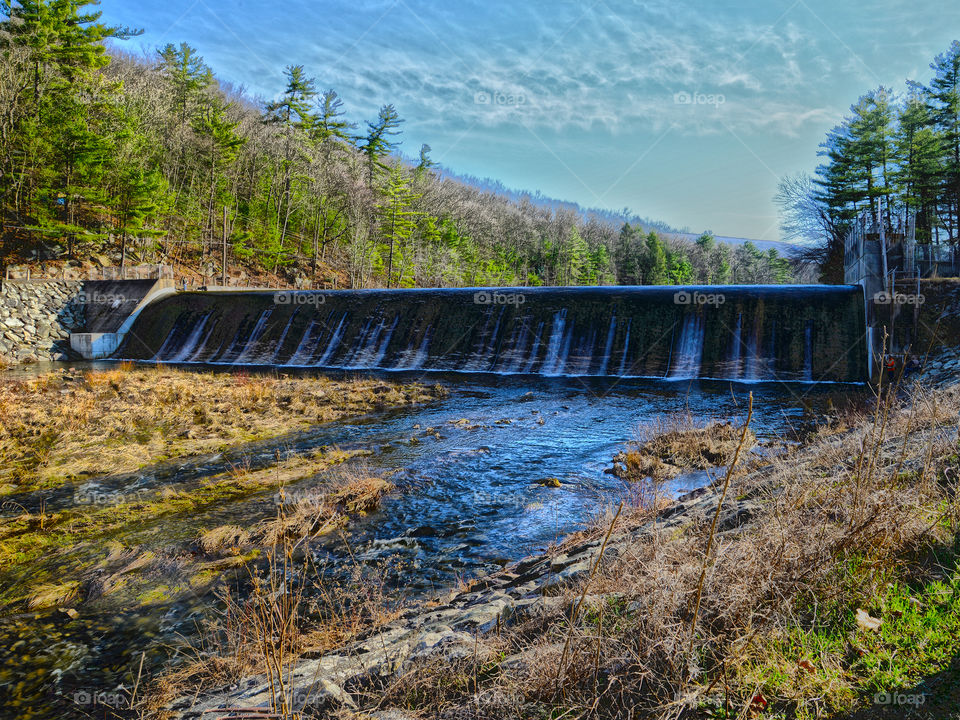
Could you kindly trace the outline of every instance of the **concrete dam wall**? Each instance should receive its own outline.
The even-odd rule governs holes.
[[[448,289],[178,293],[155,301],[141,311],[114,358],[161,362],[370,370],[454,371],[555,376],[610,376],[668,378],[712,378],[737,381],[862,382],[868,375],[863,293],[857,286],[675,286],[643,287]]]

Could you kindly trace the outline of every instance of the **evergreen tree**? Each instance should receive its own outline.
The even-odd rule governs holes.
[[[5,154],[32,160],[30,164],[21,161],[8,181],[24,190],[15,195],[15,214],[32,219],[31,227],[50,239],[66,237],[71,251],[77,230],[77,207],[102,201],[102,181],[110,153],[111,136],[107,131],[119,87],[104,82],[99,72],[111,61],[102,42],[107,38],[125,39],[138,33],[126,28],[108,26],[100,22],[101,13],[88,11],[87,7],[98,3],[78,0],[1,0],[0,12],[6,19],[0,22],[0,43],[9,59],[17,51],[29,66],[31,78],[21,99],[32,107],[32,112],[15,115]]]
[[[725,244],[720,244],[712,251],[711,263],[714,270],[712,278],[715,284],[730,284],[732,269],[731,267],[730,246]]]
[[[289,134],[293,129],[304,130],[310,129],[314,124],[314,118],[311,112],[312,102],[317,95],[314,79],[306,76],[303,65],[292,65],[286,67],[284,72],[287,79],[287,83],[284,93],[276,100],[266,104],[265,122],[282,126]]]
[[[933,127],[934,123],[931,111],[927,105],[922,89],[912,84],[911,91],[899,113],[896,141],[899,165],[895,174],[898,191],[905,209],[917,217],[917,239],[929,241],[932,234],[932,228],[936,221],[936,209],[943,170],[941,162],[942,150],[941,142]]]
[[[640,229],[625,222],[621,228],[617,242],[615,256],[615,263],[617,270],[617,282],[622,285],[638,285],[642,283],[641,252],[641,236]]]
[[[411,189],[409,181],[404,175],[399,165],[394,167],[390,174],[388,183],[384,191],[384,198],[379,206],[383,224],[383,235],[387,248],[386,270],[385,271],[387,287],[391,287],[395,283],[402,285],[405,277],[403,270],[404,262],[407,258],[407,243],[417,226],[418,214],[413,208],[414,201],[420,197]],[[394,274],[395,258],[401,271],[396,277]]]
[[[714,276],[714,269],[710,262],[710,257],[716,245],[714,236],[711,231],[706,231],[699,236],[695,242],[694,264],[699,268],[697,280],[704,284],[712,284]]]
[[[366,158],[368,173],[368,186],[372,188],[375,171],[386,167],[382,160],[398,147],[399,143],[391,139],[401,134],[399,127],[404,122],[399,116],[393,105],[389,104],[381,107],[376,121],[368,122],[368,131],[361,148]]]
[[[645,242],[645,251],[643,263],[643,285],[663,285],[669,282],[667,258],[664,246],[655,232],[649,232]]]
[[[416,171],[419,176],[436,166],[436,164],[429,155],[432,150],[429,144],[423,144],[420,149],[419,154],[419,161],[416,167]]]
[[[213,96],[196,115],[191,125],[200,142],[199,149],[208,173],[207,181],[209,186],[205,217],[206,233],[209,240],[206,246],[212,244],[215,235],[217,214],[217,205],[225,206],[229,198],[226,183],[226,171],[236,160],[246,141],[237,131],[239,122],[227,117],[233,105]],[[273,264],[277,263],[281,249],[277,249]],[[228,238],[222,237],[221,242],[225,244]]]
[[[670,284],[678,285],[687,284],[692,280],[693,272],[692,266],[685,252],[678,250],[671,253],[669,259],[669,270],[668,274]]]
[[[351,123],[344,118],[343,102],[333,89],[329,89],[320,96],[311,129],[311,135],[317,142],[324,143],[330,141],[346,143],[350,142],[351,138],[349,131],[355,128],[355,124]]]
[[[48,73],[71,84],[91,80],[93,72],[107,65],[111,61],[102,42],[108,38],[127,39],[143,32],[115,26],[109,26],[99,22],[103,12],[86,11],[87,6],[99,6],[99,0],[0,0],[0,11],[7,19],[0,23],[0,30],[9,37],[3,42],[28,48],[34,71],[34,102],[39,107]]]
[[[173,106],[181,122],[185,122],[194,107],[200,100],[205,90],[213,84],[213,75],[211,70],[204,62],[202,57],[198,55],[196,50],[186,43],[181,43],[178,47],[171,43],[158,51],[159,59],[157,68],[170,84],[173,91]]]
[[[283,251],[293,209],[292,192],[295,159],[298,149],[295,139],[298,132],[307,133],[315,127],[315,118],[311,112],[313,101],[317,94],[314,79],[307,77],[303,65],[291,65],[284,69],[287,83],[284,93],[277,100],[267,104],[265,108],[265,122],[270,125],[278,126],[284,134],[284,156],[281,168],[283,190],[280,201],[277,206],[276,223],[279,232],[278,255]]]
[[[934,76],[926,90],[929,97],[932,118],[942,144],[943,209],[940,214],[945,218],[950,218],[948,228],[952,237],[960,236],[960,41],[954,41],[946,52],[937,56],[931,66]]]

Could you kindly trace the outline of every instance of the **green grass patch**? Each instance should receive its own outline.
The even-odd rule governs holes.
[[[960,558],[955,549],[932,554],[922,579],[912,580],[907,574],[907,565],[895,569],[881,568],[863,557],[849,558],[838,566],[836,590],[803,625],[764,635],[754,643],[736,669],[740,686],[757,687],[769,704],[768,718],[786,710],[791,717],[810,718],[870,708],[877,693],[909,692],[926,679],[948,669],[960,655]],[[863,628],[857,621],[858,609],[881,621],[876,629]],[[878,591],[871,596],[863,590],[872,587]]]

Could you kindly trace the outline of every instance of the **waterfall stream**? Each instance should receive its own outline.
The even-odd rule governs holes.
[[[162,362],[303,367],[360,370],[409,370],[554,376],[608,376],[680,379],[706,378],[741,381],[860,382],[866,375],[863,305],[859,288],[848,286],[720,286],[682,291],[667,287],[517,288],[508,293],[465,290],[392,290],[268,293],[182,293],[157,301],[142,312],[116,358]]]

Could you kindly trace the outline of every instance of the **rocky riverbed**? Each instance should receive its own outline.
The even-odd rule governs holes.
[[[636,568],[634,557],[645,555],[638,547],[711,536],[711,521],[716,517],[715,535],[719,544],[735,549],[740,537],[767,536],[771,517],[788,526],[793,512],[826,512],[827,522],[878,524],[865,539],[861,529],[838,530],[837,547],[876,542],[876,532],[905,534],[916,520],[916,532],[923,534],[924,510],[915,518],[917,504],[932,503],[939,490],[922,490],[915,500],[912,488],[896,501],[888,494],[888,480],[864,480],[851,497],[843,483],[818,491],[816,478],[845,478],[857,464],[856,453],[866,437],[876,444],[875,461],[905,484],[955,462],[947,452],[959,442],[955,408],[958,399],[956,354],[948,351],[912,380],[937,395],[928,407],[912,410],[909,405],[890,410],[889,438],[869,427],[869,412],[860,426],[824,429],[808,447],[793,451],[784,462],[753,457],[735,477],[729,496],[724,491],[722,473],[711,486],[685,494],[655,515],[637,509],[621,514],[606,542],[603,522],[553,548],[421,604],[332,652],[304,652],[281,681],[260,673],[229,684],[179,696],[166,706],[172,717],[187,719],[206,717],[218,708],[283,708],[310,717],[327,717],[338,711],[343,717],[414,718],[403,706],[389,707],[397,686],[415,687],[420,672],[444,677],[437,667],[481,666],[486,677],[522,677],[539,672],[530,666],[536,653],[548,655],[530,636],[513,634],[513,650],[498,650],[491,659],[490,646],[506,647],[495,640],[510,627],[540,623],[555,628],[587,608],[619,607],[620,594],[591,586],[596,568]],[[624,617],[647,612],[645,602],[629,602],[617,611]],[[848,498],[860,496],[850,507],[851,521],[843,519]],[[823,493],[839,493],[837,501],[813,500]],[[811,556],[830,555],[838,550],[817,550]],[[802,547],[804,530],[796,529]],[[826,561],[810,559],[819,568]]]
[[[609,562],[645,536],[675,532],[686,526],[701,524],[716,510],[719,495],[716,488],[705,488],[683,495],[654,518],[637,525],[623,517],[628,529],[615,528],[605,547],[602,531],[591,532],[586,539],[574,538],[545,554],[531,557],[473,583],[468,591],[454,591],[404,613],[401,617],[338,650],[315,657],[308,650],[283,683],[291,709],[316,718],[331,710],[358,707],[353,694],[363,695],[410,671],[416,665],[439,657],[451,661],[469,656],[475,649],[477,637],[538,614],[570,608],[571,602],[560,591],[588,578],[601,555]],[[168,707],[177,717],[190,720],[224,707],[269,708],[278,706],[277,684],[264,674],[246,678],[238,683],[176,699]],[[740,497],[726,505],[718,523],[721,532],[731,531],[749,520],[760,505],[751,497]],[[522,654],[502,658],[501,665],[522,661]],[[394,717],[401,717],[400,710],[390,710]]]

